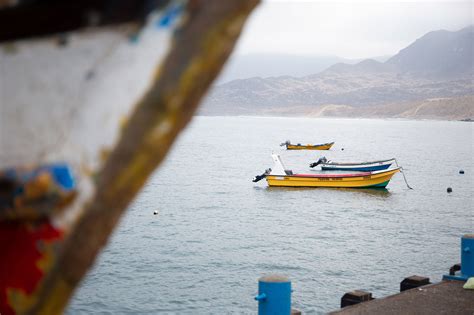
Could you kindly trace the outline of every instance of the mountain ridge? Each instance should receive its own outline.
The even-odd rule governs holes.
[[[355,107],[368,107],[410,102],[415,102],[435,98],[455,98],[474,94],[473,76],[474,70],[472,57],[474,37],[474,26],[470,26],[457,31],[437,31],[429,32],[401,50],[394,56],[383,62],[371,59],[366,59],[354,64],[336,63],[318,73],[301,77],[283,76],[264,78],[256,77],[231,81],[213,88],[206,99],[200,113],[207,115],[234,114],[254,114],[277,111],[286,112],[293,107],[296,113],[298,108],[317,107],[328,104]]]

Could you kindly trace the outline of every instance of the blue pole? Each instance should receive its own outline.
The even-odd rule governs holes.
[[[258,287],[259,287],[258,295],[254,299],[258,301],[258,315],[289,315],[291,312],[291,282],[287,277],[280,275],[269,275],[260,278]]]
[[[465,234],[461,239],[461,273],[469,278],[470,277],[474,277],[474,234]]]
[[[461,264],[460,273],[456,275],[457,274],[444,275],[442,280],[456,280],[465,281],[469,278],[474,276],[474,234],[464,234],[461,239]]]

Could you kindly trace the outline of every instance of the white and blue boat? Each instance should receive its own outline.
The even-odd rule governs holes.
[[[384,170],[388,169],[395,162],[394,158],[386,160],[382,160],[369,162],[349,163],[342,163],[334,162],[327,160],[324,156],[316,162],[310,164],[310,167],[313,168],[319,165],[321,166],[321,170],[326,170],[349,171],[361,171],[368,172]]]

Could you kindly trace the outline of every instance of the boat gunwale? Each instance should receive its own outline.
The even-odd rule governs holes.
[[[330,162],[322,163],[319,165],[324,166],[354,166],[363,165],[365,166],[373,164],[384,165],[384,163],[392,161],[395,162],[395,158],[391,158],[393,159],[382,160],[369,162],[353,163],[348,163]]]

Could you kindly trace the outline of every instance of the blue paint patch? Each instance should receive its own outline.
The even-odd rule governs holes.
[[[66,163],[59,163],[47,164],[32,168],[27,166],[14,168],[0,169],[0,210],[14,212],[18,209],[26,207],[38,210],[38,213],[44,213],[45,209],[61,208],[71,201],[71,195],[73,198],[76,190],[76,182],[74,178],[72,168]],[[41,176],[46,174],[50,175],[43,178]]]
[[[76,185],[72,169],[67,163],[60,162],[60,163],[49,164],[38,167],[30,171],[21,171],[21,169],[10,168],[8,169],[0,170],[0,178],[10,179],[19,183],[24,184],[36,178],[40,173],[45,172],[50,173],[56,185],[60,186],[64,190],[69,191],[75,189]],[[22,186],[16,188],[20,194],[22,191]]]
[[[50,166],[45,167],[48,168],[57,184],[63,188],[64,190],[69,191],[74,189],[76,185],[75,182],[71,168],[66,164],[62,164],[58,163],[59,164],[54,164]]]
[[[162,17],[156,22],[156,27],[159,28],[165,28],[171,26],[175,21],[180,14],[183,9],[183,5],[173,5],[175,6],[171,6],[168,10],[164,12]]]

